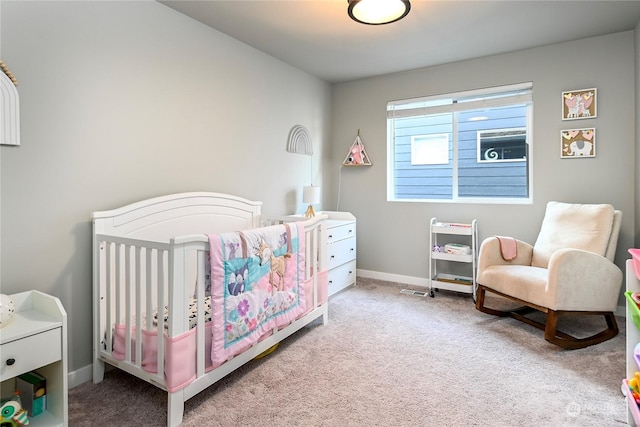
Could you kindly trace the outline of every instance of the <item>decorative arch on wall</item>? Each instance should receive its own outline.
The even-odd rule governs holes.
[[[0,72],[0,125],[0,144],[7,145],[20,145],[20,129],[19,98],[16,86],[17,82],[16,78],[8,69],[4,63],[0,59],[0,68],[2,72]]]
[[[313,151],[311,138],[308,130],[304,126],[300,125],[296,125],[291,129],[288,142],[287,149],[288,152],[308,155],[313,155]]]

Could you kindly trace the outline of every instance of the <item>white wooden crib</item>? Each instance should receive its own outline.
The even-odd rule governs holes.
[[[138,202],[113,210],[93,213],[93,285],[94,341],[93,382],[103,381],[105,364],[113,365],[168,392],[168,426],[176,426],[182,422],[184,402],[319,317],[327,324],[328,318],[326,267],[326,233],[323,215],[308,220],[298,217],[261,217],[261,203],[219,193],[192,192],[164,196]],[[211,366],[210,327],[205,318],[205,278],[209,243],[206,234],[252,229],[294,222],[304,231],[304,277],[308,287],[306,312],[284,327],[274,329],[255,344],[218,366]],[[173,340],[181,341],[185,335],[192,341],[195,354],[185,356],[184,350],[176,350]],[[192,371],[176,381],[168,374],[177,366],[183,370],[186,360],[193,360]],[[160,315],[164,306],[165,316]]]

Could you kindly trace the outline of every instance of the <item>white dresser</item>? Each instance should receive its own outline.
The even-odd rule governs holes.
[[[324,214],[328,216],[326,223],[327,243],[327,254],[328,278],[329,282],[328,287],[328,295],[331,296],[351,285],[354,285],[356,281],[356,218],[349,212],[323,211],[319,214]]]
[[[50,426],[68,426],[67,319],[66,313],[58,298],[36,291],[29,291],[10,295],[16,306],[15,316],[7,325],[0,329],[0,377],[3,393],[7,387],[15,391],[15,377],[30,371],[35,370],[46,378],[46,412],[30,418],[29,427]]]

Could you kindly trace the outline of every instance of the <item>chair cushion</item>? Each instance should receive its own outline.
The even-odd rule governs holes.
[[[532,266],[546,268],[553,253],[558,249],[567,248],[581,249],[604,256],[607,248],[614,220],[614,207],[609,204],[572,204],[557,202],[548,202],[540,232],[534,246]]]
[[[549,297],[545,290],[547,284],[548,272],[547,268],[542,268],[519,265],[492,265],[484,269],[478,277],[478,282],[492,289],[512,297],[544,307],[548,307],[549,302]]]

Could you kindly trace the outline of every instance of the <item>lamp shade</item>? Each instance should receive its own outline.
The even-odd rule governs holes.
[[[400,20],[408,14],[411,8],[409,0],[348,0],[348,13],[351,18],[356,21],[364,24],[375,25],[379,25],[391,23]]]
[[[303,203],[310,204],[318,204],[320,201],[320,187],[316,186],[305,186],[303,189]]]

